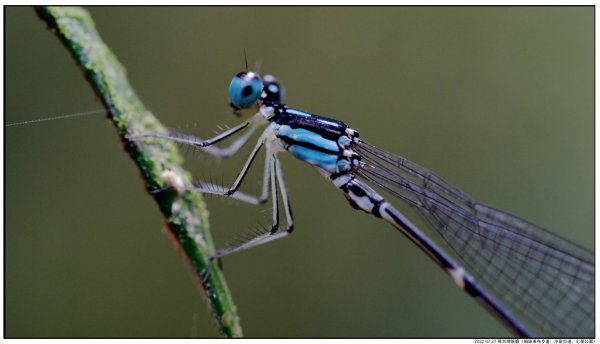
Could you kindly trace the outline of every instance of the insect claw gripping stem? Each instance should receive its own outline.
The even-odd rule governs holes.
[[[201,281],[203,285],[207,284],[212,270],[213,262],[215,258],[214,256],[210,256],[208,260],[205,268],[201,276]]]
[[[172,188],[171,186],[168,186],[160,188],[157,189],[149,190],[149,193],[152,194],[157,194],[165,191]]]
[[[222,257],[220,257],[218,253],[214,256],[210,256],[207,262],[206,268],[204,270],[201,276],[201,280],[202,284],[204,284],[208,283],[209,278],[211,274],[213,264],[215,259],[217,260],[217,265],[222,272],[224,268],[224,266]]]

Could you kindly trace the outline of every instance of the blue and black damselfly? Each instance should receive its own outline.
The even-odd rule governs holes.
[[[383,219],[396,228],[424,252],[449,275],[456,284],[488,309],[519,336],[594,337],[595,304],[594,257],[593,252],[514,215],[475,200],[431,171],[402,157],[374,146],[361,139],[358,132],[341,121],[290,108],[283,104],[283,88],[273,76],[260,77],[256,72],[244,71],[234,76],[229,89],[230,104],[238,115],[251,115],[250,119],[207,140],[174,132],[170,135],[148,134],[134,139],[151,138],[165,139],[202,148],[210,154],[221,157],[232,156],[249,140],[259,127],[266,126],[233,184],[228,188],[218,185],[199,183],[188,188],[200,192],[228,196],[253,204],[266,203],[270,190],[273,206],[273,222],[270,229],[241,243],[216,251],[215,259],[287,236],[293,230],[293,216],[278,154],[285,151],[316,168],[319,173],[341,190],[352,207]],[[370,186],[378,188],[403,201],[418,211],[452,249],[459,260],[454,259]],[[246,195],[238,191],[249,169],[262,148],[266,149],[262,190],[259,196]],[[246,131],[226,148],[217,148],[214,144]],[[283,204],[286,221],[285,226],[280,225],[279,196]]]

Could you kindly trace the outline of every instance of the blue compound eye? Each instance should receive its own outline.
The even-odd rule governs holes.
[[[238,109],[245,109],[254,105],[261,95],[263,88],[262,82],[258,74],[250,71],[243,71],[234,76],[229,87],[229,98],[232,105]]]
[[[269,102],[273,102],[282,103],[284,99],[285,94],[285,90],[274,76],[270,75],[265,75],[263,78],[263,83],[264,87],[263,91],[263,95],[262,97],[264,101]]]

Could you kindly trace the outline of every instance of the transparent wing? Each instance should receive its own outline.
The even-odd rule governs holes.
[[[401,199],[418,210],[462,261],[466,269],[505,307],[518,317],[536,336],[583,337],[594,337],[595,272],[593,252],[514,215],[476,201],[429,170],[404,158],[387,152],[360,140],[356,145],[357,151],[361,153],[364,165],[355,172],[359,177]]]

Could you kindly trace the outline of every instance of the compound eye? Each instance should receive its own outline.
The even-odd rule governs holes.
[[[285,90],[274,76],[270,75],[265,75],[263,78],[263,85],[264,87],[263,92],[262,99],[267,102],[272,102],[283,103],[285,94]]]
[[[263,89],[263,85],[260,77],[256,73],[249,71],[243,71],[234,76],[229,87],[229,99],[232,105],[239,109],[246,109],[254,105],[261,95]]]

